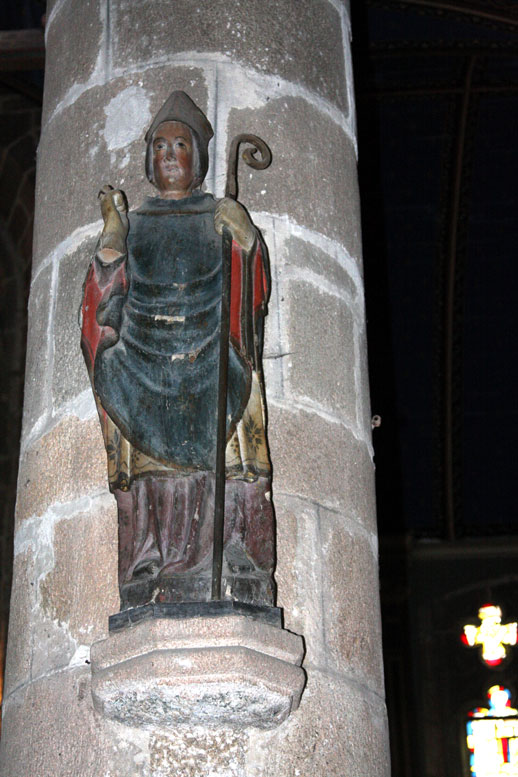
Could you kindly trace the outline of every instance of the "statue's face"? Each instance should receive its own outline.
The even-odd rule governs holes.
[[[153,136],[153,162],[154,182],[163,197],[180,198],[186,196],[192,191],[195,174],[193,167],[193,140],[191,130],[185,124],[174,121],[168,121],[159,125]]]

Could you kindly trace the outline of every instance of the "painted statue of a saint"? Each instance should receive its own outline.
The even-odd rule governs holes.
[[[223,597],[255,604],[273,605],[274,521],[270,493],[270,466],[266,441],[261,359],[263,324],[269,290],[267,254],[262,238],[243,207],[229,197],[218,201],[200,189],[208,168],[208,144],[214,133],[208,119],[183,91],[173,92],[159,111],[146,134],[146,176],[159,192],[129,213],[124,193],[105,185],[99,194],[104,227],[85,281],[82,311],[82,347],[98,408],[107,453],[109,485],[117,500],[119,527],[119,580],[122,609],[154,602],[206,601],[210,600],[217,423],[219,340],[221,317],[223,226],[232,234],[230,333],[228,377]]]

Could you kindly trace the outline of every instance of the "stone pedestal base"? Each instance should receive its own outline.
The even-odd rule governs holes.
[[[283,721],[298,706],[306,677],[300,665],[303,657],[303,641],[300,636],[243,615],[228,615],[217,617],[198,617],[179,620],[163,618],[145,621],[111,634],[108,638],[93,645],[91,650],[92,692],[95,706],[104,716],[128,725],[149,728],[188,725],[273,728]]]

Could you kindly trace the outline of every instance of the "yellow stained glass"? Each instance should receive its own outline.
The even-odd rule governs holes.
[[[517,642],[517,622],[501,624],[502,614],[501,608],[488,603],[479,609],[478,614],[481,622],[479,626],[468,624],[464,626],[463,641],[470,646],[480,645],[482,649],[482,658],[490,666],[498,665],[506,657],[506,646],[514,646]]]

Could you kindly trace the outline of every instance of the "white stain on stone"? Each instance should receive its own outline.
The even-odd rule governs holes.
[[[122,91],[112,99],[104,109],[107,118],[103,133],[106,144],[110,151],[127,147],[136,140],[141,139],[151,120],[150,101],[145,90],[137,86],[130,86]]]
[[[149,768],[149,743],[150,735],[148,731],[128,727],[110,720],[105,720],[104,723],[113,742],[113,776],[124,774],[137,774],[141,777],[152,777]]]
[[[86,91],[94,87],[103,85],[106,81],[106,50],[108,33],[104,11],[104,3],[98,3],[98,10],[103,28],[102,37],[97,56],[92,73],[86,82],[82,83],[75,83],[66,93],[56,106],[46,123],[47,127],[52,122],[59,113],[71,105]],[[47,39],[48,31],[62,7],[66,4],[67,0],[56,3],[50,14],[46,24],[45,39]]]
[[[226,129],[228,117],[232,109],[259,109],[270,101],[284,97],[301,97],[340,126],[356,147],[355,127],[351,125],[350,116],[346,115],[331,102],[323,98],[300,84],[284,79],[277,75],[264,74],[250,68],[238,67],[228,59],[217,64],[217,93],[218,97],[217,114],[218,133],[216,138],[215,171],[215,195],[221,196],[224,188],[226,171],[226,161],[225,157],[227,145]]]
[[[55,530],[58,523],[64,520],[70,520],[79,514],[110,507],[112,500],[110,494],[103,494],[97,497],[82,497],[67,503],[56,503],[40,516],[31,516],[20,525],[15,535],[14,544],[14,558],[23,552],[31,555],[31,620],[34,639],[31,666],[31,676],[33,680],[46,673],[66,667],[83,666],[88,658],[86,646],[72,635],[69,622],[53,616],[53,612],[49,611],[45,590],[48,576],[55,569]],[[90,628],[84,628],[81,632],[88,634]]]
[[[93,392],[88,388],[61,406],[55,414],[54,418],[56,425],[64,418],[71,415],[75,416],[80,420],[85,421],[95,416],[97,412]]]
[[[107,505],[110,495],[104,495],[98,499],[85,497],[66,504],[55,504],[40,516],[33,516],[21,523],[16,533],[14,543],[14,557],[27,552],[30,556],[31,583],[30,598],[31,612],[30,619],[33,637],[30,676],[34,680],[50,671],[54,671],[69,666],[83,666],[87,657],[86,647],[71,635],[69,623],[52,616],[46,607],[44,590],[47,577],[55,568],[55,526],[62,520],[71,519],[75,515],[89,511],[97,505]],[[17,689],[13,687],[12,694]]]
[[[65,4],[67,0],[56,0],[50,12],[47,17],[45,27],[45,39],[46,41],[50,27],[54,21],[54,20],[58,13]]]
[[[348,420],[330,411],[312,398],[301,395],[295,397],[283,397],[273,396],[268,399],[268,403],[288,413],[295,413],[299,410],[316,415],[324,421],[330,424],[336,424],[347,430],[359,442],[365,444],[372,459],[373,454],[372,439],[369,433],[362,433],[355,424],[351,424]]]
[[[355,295],[355,303],[363,308],[363,283],[361,271],[361,261],[355,259],[343,244],[336,240],[330,238],[323,234],[298,223],[286,215],[278,214],[264,213],[252,211],[254,222],[260,225],[267,216],[273,218],[277,249],[279,253],[283,250],[285,242],[292,237],[296,237],[314,246],[325,253],[340,266],[348,275],[354,287]]]
[[[83,666],[88,663],[90,663],[90,645],[79,644],[69,662],[68,667],[70,668],[78,666]]]
[[[93,394],[90,388],[85,390],[50,413],[46,412],[38,419],[30,430],[24,435],[21,446],[21,452],[22,454],[38,440],[47,434],[67,416],[75,416],[81,420],[85,421],[96,416],[97,411]]]
[[[361,263],[351,256],[343,244],[295,222],[286,215],[252,211],[252,218],[265,235],[272,259],[272,293],[270,301],[270,314],[276,317],[277,332],[265,340],[265,370],[268,376],[267,389],[268,403],[293,403],[333,423],[338,423],[349,430],[357,440],[366,444],[371,457],[373,453],[371,430],[364,428],[365,400],[357,393],[355,418],[349,418],[324,406],[310,397],[299,394],[295,396],[290,392],[285,372],[292,365],[289,356],[291,350],[287,315],[283,314],[284,300],[289,298],[289,290],[285,287],[288,281],[298,280],[311,284],[317,293],[325,293],[343,301],[351,312],[355,323],[355,333],[364,333],[364,302]],[[297,253],[290,248],[289,242],[294,236],[323,253],[347,274],[350,284],[340,282],[299,263]],[[366,385],[361,381],[360,340],[356,337],[354,373],[357,387]],[[267,321],[266,334],[270,333],[271,325]],[[270,347],[270,339],[276,344]]]
[[[54,567],[54,556],[53,552],[54,540],[54,529],[56,524],[63,520],[70,520],[79,514],[91,512],[96,509],[111,507],[113,500],[110,494],[104,493],[94,497],[86,496],[64,503],[55,503],[43,514],[39,516],[33,515],[22,522],[16,532],[14,540],[14,556],[29,550],[44,554],[48,551],[49,555],[46,559],[47,569],[44,575]]]
[[[286,268],[285,279],[302,281],[315,287],[318,293],[325,293],[346,302],[352,308],[353,302],[346,290],[329,281],[326,277],[307,268],[290,267]]]
[[[63,240],[44,258],[35,271],[31,281],[31,287],[42,271],[48,266],[55,263],[59,263],[63,257],[72,252],[88,238],[100,235],[103,224],[102,218],[92,222],[79,227],[72,232]]]

